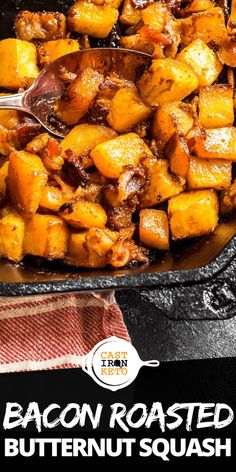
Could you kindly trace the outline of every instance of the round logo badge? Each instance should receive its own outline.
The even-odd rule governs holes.
[[[129,342],[117,337],[111,337],[100,342],[82,359],[82,369],[93,378],[98,385],[113,391],[126,387],[132,383],[138,375],[139,371],[142,366],[157,367],[159,366],[159,360],[145,361],[145,362],[141,360],[134,346]]]

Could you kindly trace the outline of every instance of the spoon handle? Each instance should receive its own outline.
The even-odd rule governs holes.
[[[22,111],[26,111],[26,108],[24,104],[25,92],[21,93],[11,95],[1,96],[0,97],[0,109],[13,109]]]

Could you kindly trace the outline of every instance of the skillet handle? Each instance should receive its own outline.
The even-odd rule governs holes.
[[[214,280],[199,284],[189,285],[159,287],[143,289],[140,292],[141,301],[147,302],[154,306],[157,310],[172,320],[220,320],[232,318],[236,315],[236,285],[234,281],[228,280],[222,276],[221,281],[218,277]]]

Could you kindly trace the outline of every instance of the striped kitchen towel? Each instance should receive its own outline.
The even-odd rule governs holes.
[[[100,294],[92,293],[81,294],[73,293],[58,295],[15,297],[0,297],[0,373],[42,370],[69,368],[76,368],[81,366],[81,357],[87,353],[100,341],[111,336],[116,336],[130,341],[122,314],[117,304],[113,293]]]

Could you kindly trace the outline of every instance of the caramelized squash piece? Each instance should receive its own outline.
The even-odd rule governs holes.
[[[107,228],[102,229],[92,229],[78,233],[72,233],[70,236],[68,250],[68,255],[66,261],[69,265],[70,264],[80,267],[95,268],[105,267],[108,261],[107,255],[119,237],[119,233],[112,231]]]
[[[231,0],[231,9],[230,14],[227,25],[227,31],[230,36],[235,36],[236,32],[236,2],[235,0]]]
[[[163,159],[148,159],[147,162],[149,169],[149,176],[150,182],[148,187],[146,191],[143,195],[140,202],[140,208],[146,208],[155,206],[175,195],[180,194],[184,189],[185,181],[182,177],[172,175],[169,171],[169,164],[167,160]],[[146,163],[144,160],[143,164],[145,167]]]
[[[140,215],[139,232],[140,241],[145,245],[149,247],[161,250],[169,250],[169,226],[167,214],[163,210],[149,209],[144,209],[140,211]]]
[[[152,106],[156,106],[184,99],[198,87],[199,82],[197,76],[191,66],[175,59],[155,59],[152,63],[151,67],[142,76],[138,83],[141,97],[145,104]]]
[[[140,34],[136,34],[130,35],[128,36],[124,36],[120,39],[119,44],[122,48],[129,49],[131,49],[143,52],[148,54],[152,54],[154,50],[155,46],[154,45],[149,39],[144,37]]]
[[[25,88],[29,87],[33,81],[37,76],[39,72],[37,65],[37,51],[34,44],[18,39],[9,38],[0,41],[0,61],[1,65],[0,72],[0,87],[12,90],[18,90],[20,87]]]
[[[23,244],[25,229],[25,223],[23,218],[18,213],[14,208],[8,207],[2,210],[2,217],[0,220],[0,256],[11,260],[15,262],[20,262],[23,257]]]
[[[69,231],[64,221],[57,216],[51,215],[45,215],[35,214],[31,219],[26,222],[24,244],[24,253],[27,254],[42,257],[49,259],[60,259],[64,258],[67,252],[67,248],[69,235]]]
[[[7,129],[14,129],[20,124],[21,120],[19,112],[16,110],[0,110],[0,125]],[[0,93],[0,97],[3,96],[8,95],[5,93]]]
[[[111,101],[110,107],[110,111],[107,117],[107,120],[110,126],[116,131],[120,133],[124,132],[129,130],[141,122],[149,118],[152,112],[152,108],[145,105],[142,101],[136,88],[137,87],[127,87],[119,89]]]
[[[232,161],[236,161],[236,127],[224,127],[222,128],[209,129],[205,131],[205,135],[196,136],[195,141],[195,151],[197,156],[203,158],[215,158],[226,159]]]
[[[227,32],[225,22],[224,13],[221,7],[216,7],[212,8],[212,9],[198,13],[195,13],[187,18],[183,19],[181,23],[182,29],[181,39],[183,46],[187,46],[192,42],[197,39],[201,39],[206,43],[213,41],[218,45],[222,44],[227,38]]]
[[[55,111],[58,119],[62,121],[68,125],[72,125],[77,123],[87,112],[92,101],[96,96],[99,90],[99,87],[102,83],[104,79],[102,75],[94,69],[90,68],[86,68],[81,71],[77,77],[71,84],[68,88],[66,94],[66,98],[59,99],[55,107]]]
[[[200,86],[204,86],[211,85],[215,81],[222,70],[223,67],[213,50],[208,47],[201,39],[197,39],[184,49],[178,54],[177,59],[184,62],[192,67],[194,71],[198,78]]]
[[[228,126],[232,126],[234,122],[234,115],[233,92],[233,88],[226,84],[216,84],[209,87],[201,87],[200,91],[199,102],[199,119],[201,124],[206,128],[219,128]]]
[[[48,176],[47,172],[40,158],[34,154],[23,151],[11,153],[7,181],[7,188],[12,205],[20,212],[28,216],[32,216],[38,209],[41,197],[42,191],[47,182]]]
[[[141,159],[147,156],[152,156],[152,153],[149,148],[141,138],[136,133],[128,133],[98,145],[92,151],[90,155],[96,167],[102,175],[108,178],[115,179],[119,177],[123,170],[123,166],[129,165],[137,167]]]
[[[93,162],[89,155],[93,148],[99,144],[107,141],[117,136],[116,132],[110,128],[100,125],[85,124],[81,124],[73,128],[65,137],[60,144],[62,149],[63,157],[66,158],[66,151],[71,150],[77,157],[82,159],[83,164],[86,168],[92,166]]]
[[[69,39],[69,38],[67,39],[61,39],[53,41],[49,41],[42,43],[37,46],[39,61],[40,65],[44,67],[46,65],[62,56],[79,50],[79,44],[78,40]]]
[[[107,220],[107,216],[105,211],[100,204],[81,200],[77,202],[73,203],[66,204],[62,207],[60,211],[60,215],[67,223],[76,228],[83,228],[87,229],[92,228],[101,228],[105,227]]]
[[[0,154],[4,156],[7,156],[15,149],[11,134],[10,132],[9,134],[9,130],[0,125]]]
[[[62,190],[57,187],[46,185],[42,190],[39,206],[44,209],[49,210],[56,212],[58,212],[61,206],[65,204],[65,203],[69,201],[69,199],[64,196]]]
[[[145,8],[140,11],[141,17],[142,20],[145,25],[149,25],[150,26],[159,32],[162,32],[166,24],[169,14],[168,7],[160,2],[154,2],[156,3],[152,3]]]
[[[190,161],[190,165],[187,177],[187,184],[189,189],[196,189],[213,188],[216,190],[221,190],[225,189],[230,186],[232,178],[232,163],[221,159],[204,159],[195,157],[191,157]]]
[[[153,136],[159,141],[166,143],[174,133],[185,136],[190,129],[192,128],[193,124],[193,119],[190,106],[187,104],[180,102],[173,102],[173,103],[162,105],[158,107],[154,115],[152,130]]]
[[[185,9],[184,7],[184,12],[192,13],[196,13],[211,9],[215,7],[215,3],[213,1],[209,0],[193,0]]]
[[[4,199],[6,195],[6,181],[8,174],[9,165],[9,161],[5,161],[1,167],[0,168],[0,201],[1,203]]]
[[[167,156],[169,160],[170,167],[170,171],[174,174],[186,178],[189,169],[190,157],[189,150],[186,142],[184,138],[175,134],[174,134],[169,141],[165,151]]]
[[[170,226],[173,239],[175,240],[200,236],[213,232],[217,225],[218,221],[218,198],[216,192],[213,190],[200,190],[196,191],[185,192],[170,199],[168,203],[168,214],[170,221]]]
[[[135,8],[134,4],[133,4],[132,0],[124,0],[124,2],[121,15],[119,17],[119,21],[123,24],[129,26],[135,25],[139,23],[141,19],[141,15],[139,9]]]
[[[91,1],[85,0],[78,0],[68,9],[68,26],[70,30],[79,33],[87,34],[97,38],[104,38],[108,36],[112,29],[118,18],[118,11],[116,8],[104,5],[97,5]]]

